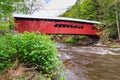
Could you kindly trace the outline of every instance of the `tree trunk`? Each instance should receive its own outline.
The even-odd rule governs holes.
[[[116,14],[116,21],[118,33],[118,37],[120,41],[120,28],[118,16],[117,5],[117,0],[115,0],[115,4]]]

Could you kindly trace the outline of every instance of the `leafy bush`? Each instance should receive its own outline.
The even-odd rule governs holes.
[[[76,37],[79,39],[82,40],[88,39],[88,36],[82,35],[80,35]]]
[[[84,40],[88,39],[88,37],[83,35],[76,35],[72,37],[71,37],[66,40],[67,43],[77,43],[80,39],[81,41]]]
[[[13,18],[9,18],[7,19],[3,18],[3,20],[0,20],[0,35],[5,35],[3,34],[11,33],[14,28],[14,19]]]
[[[67,39],[66,42],[69,43],[75,43],[75,39],[74,41],[73,37],[71,37]]]
[[[16,61],[17,60],[20,62],[18,63],[23,63],[28,65],[28,63],[30,67],[39,67],[42,72],[42,73],[46,73],[49,74],[53,73],[55,68],[60,64],[59,57],[59,56],[56,49],[55,48],[54,44],[53,43],[48,36],[44,35],[37,35],[33,33],[24,33],[24,34],[8,35],[0,37],[1,38],[0,41],[0,69],[3,69],[10,64]]]

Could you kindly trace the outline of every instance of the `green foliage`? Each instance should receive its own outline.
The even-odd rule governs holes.
[[[3,18],[10,17],[12,13],[16,10],[14,6],[12,5],[16,2],[21,1],[23,0],[0,0],[0,18]]]
[[[106,22],[106,24],[108,28],[109,37],[113,38],[117,38],[117,33],[116,20],[115,6],[115,0],[106,0],[108,1],[104,0],[100,0],[102,1],[97,1],[99,6],[98,11],[98,15],[102,17],[99,17],[99,20],[103,21],[105,24]],[[117,8],[118,12],[119,12],[120,5],[119,7],[120,1],[118,0],[117,1],[117,3],[118,7],[117,5],[118,10]],[[120,15],[118,16],[119,18],[120,16]]]
[[[63,37],[65,35],[60,34],[56,36],[60,37]]]
[[[84,40],[88,38],[89,37],[84,35],[80,35],[76,37],[79,39]]]
[[[9,31],[14,29],[14,19],[12,18],[8,19],[10,20],[5,19],[5,20],[0,22],[0,31],[4,32],[5,33],[11,32]]]
[[[116,44],[113,44],[109,47],[114,48],[118,47],[117,46]]]
[[[77,35],[70,37],[64,42],[70,43],[74,44],[72,43],[76,44],[78,44],[76,43],[80,41],[84,41],[89,38],[87,37],[89,36],[81,35]]]
[[[95,1],[91,0],[82,0],[78,1],[78,2],[75,6],[74,5],[72,9],[66,12],[63,16],[71,17],[74,18],[85,19],[92,20],[96,20],[97,16],[97,13],[95,12],[97,4],[95,4]]]
[[[39,67],[43,74],[44,73],[50,74],[52,75],[54,71],[54,69],[55,69],[59,68],[61,63],[60,64],[59,57],[58,53],[54,45],[53,44],[53,43],[48,36],[44,35],[37,35],[33,33],[24,33],[24,34],[8,35],[1,37],[0,38],[0,45],[1,43],[0,48],[0,70],[4,69],[9,64],[13,63],[17,60],[20,62],[18,63],[23,63],[27,65],[29,65],[29,67]]]
[[[110,37],[114,38],[118,36],[117,33],[116,20],[116,16],[115,9],[116,11],[115,6],[115,0],[78,0],[78,1],[74,7],[73,5],[73,8],[65,13],[64,15],[63,13],[63,16],[68,17],[83,19],[92,20],[96,20],[100,21],[104,23],[106,23],[107,26],[109,31],[108,30],[109,34],[109,38]],[[118,18],[120,23],[120,0],[116,0],[117,2]]]
[[[22,0],[0,0],[0,31],[1,31],[5,33],[5,32],[9,32],[9,30],[13,29],[14,24],[12,23],[14,23],[13,20],[12,15],[16,10],[16,6],[15,8],[14,4],[19,1],[24,1]]]
[[[75,43],[75,39],[74,41],[73,37],[71,37],[67,39],[66,42],[69,43]]]

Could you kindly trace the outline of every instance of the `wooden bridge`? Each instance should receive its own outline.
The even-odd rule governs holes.
[[[96,34],[100,32],[100,30],[96,29],[95,25],[98,24],[103,24],[100,22],[87,20],[75,19],[71,18],[57,17],[39,17],[37,16],[27,15],[16,14],[14,15],[16,27],[15,29],[21,33],[25,32],[23,31],[34,32],[40,32],[42,34],[75,34],[90,35],[98,35]]]

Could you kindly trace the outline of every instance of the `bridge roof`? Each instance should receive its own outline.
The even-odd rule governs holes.
[[[80,22],[86,23],[99,24],[104,24],[104,23],[96,21],[87,20],[79,19],[72,18],[60,17],[48,17],[44,16],[46,17],[41,16],[33,15],[19,14],[14,14],[13,17],[23,18],[27,18],[40,19],[46,19],[59,20],[69,21]]]

